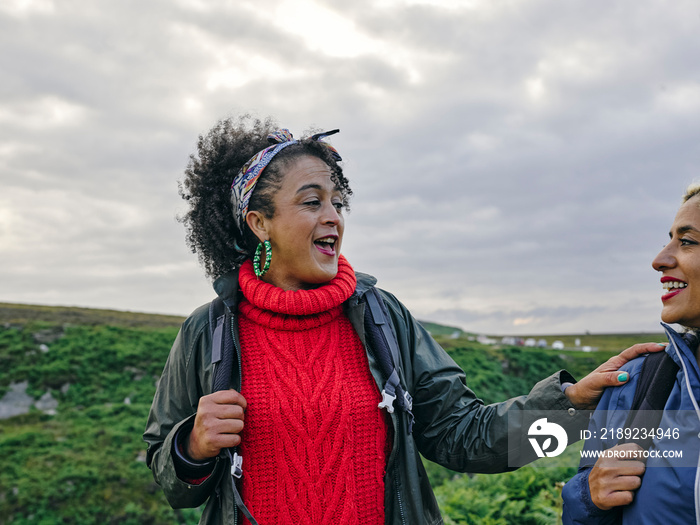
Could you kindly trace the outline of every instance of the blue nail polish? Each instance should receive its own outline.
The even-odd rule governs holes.
[[[625,372],[621,372],[617,377],[618,381],[623,382],[627,381],[628,379],[628,374]]]

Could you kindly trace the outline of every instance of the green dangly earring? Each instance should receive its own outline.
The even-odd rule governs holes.
[[[255,275],[259,278],[263,276],[269,269],[272,255],[271,250],[271,244],[269,240],[265,240],[264,242],[260,242],[257,247],[255,253],[253,260],[253,267]],[[265,261],[264,266],[261,270],[260,265],[260,257],[263,246],[265,250]]]

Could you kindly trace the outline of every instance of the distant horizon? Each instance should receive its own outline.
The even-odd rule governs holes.
[[[551,333],[547,332],[539,333],[483,333],[460,327],[441,323],[436,321],[416,318],[417,321],[422,324],[428,323],[437,325],[443,328],[459,330],[466,334],[481,335],[491,337],[516,337],[525,339],[529,337],[541,338],[544,337],[571,337],[591,335],[600,336],[612,336],[659,335],[664,333],[662,329],[657,332],[649,331],[595,332]],[[11,306],[68,309],[91,310],[119,313],[162,317],[177,318],[183,321],[187,319],[188,315],[132,310],[125,310],[113,308],[82,306],[62,304],[45,304],[14,302],[9,302],[0,300],[0,308]],[[2,322],[2,313],[0,309],[0,322]]]

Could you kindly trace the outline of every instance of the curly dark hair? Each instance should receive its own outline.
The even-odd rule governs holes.
[[[266,135],[279,128],[270,117],[262,120],[245,115],[241,117],[222,119],[204,136],[199,136],[196,153],[191,155],[183,180],[178,184],[180,196],[189,203],[189,210],[177,219],[185,225],[187,245],[198,257],[208,277],[214,279],[238,267],[247,259],[252,257],[259,241],[246,225],[241,232],[235,220],[231,197],[231,183],[246,162],[258,152],[270,145]],[[264,170],[257,183],[249,204],[249,211],[257,210],[270,219],[275,215],[274,196],[281,186],[286,169],[300,156],[313,156],[319,158],[329,166],[332,179],[341,193],[344,205],[347,209],[352,191],[342,169],[325,146],[309,138],[303,138],[297,143],[282,149]]]

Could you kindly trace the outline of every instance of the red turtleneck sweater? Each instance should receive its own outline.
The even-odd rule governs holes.
[[[248,402],[241,447],[243,462],[243,498],[260,525],[334,524],[380,525],[384,523],[384,475],[387,447],[387,425],[378,407],[381,396],[369,370],[366,354],[359,338],[342,310],[342,304],[354,291],[356,280],[351,266],[341,256],[337,276],[328,284],[313,290],[286,291],[256,279],[249,260],[240,268],[239,281],[244,298],[239,307],[239,329],[242,352],[242,393]]]

